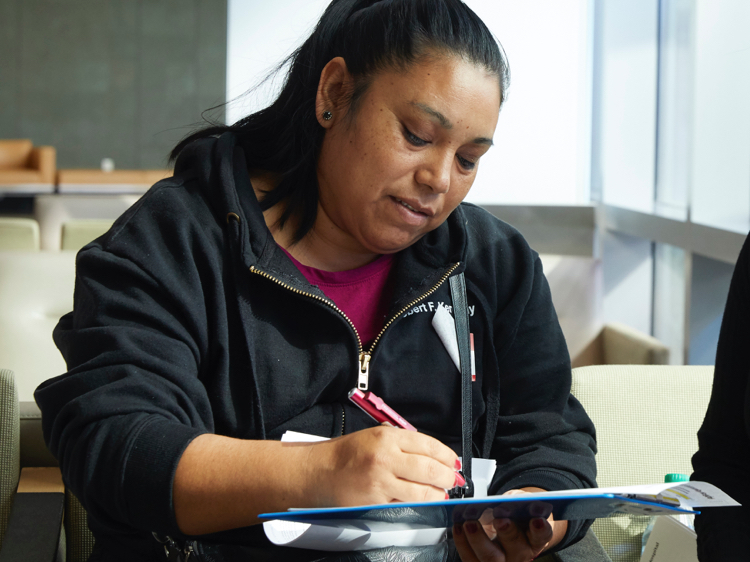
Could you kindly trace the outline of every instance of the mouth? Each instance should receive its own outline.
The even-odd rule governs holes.
[[[435,211],[427,207],[421,205],[415,201],[408,202],[402,199],[396,198],[398,197],[393,197],[394,200],[401,205],[412,212],[418,214],[423,215],[427,217],[431,217],[435,215]]]

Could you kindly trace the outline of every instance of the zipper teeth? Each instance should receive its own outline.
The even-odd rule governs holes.
[[[380,339],[388,327],[399,317],[410,308],[412,307],[422,300],[431,295],[439,288],[460,264],[460,261],[452,265],[449,270],[445,272],[438,282],[429,290],[413,301],[404,307],[389,319],[377,336],[370,347],[368,354],[372,355],[375,348]]]
[[[358,332],[352,321],[349,318],[342,310],[333,303],[317,295],[299,290],[284,282],[279,280],[267,273],[251,266],[250,271],[272,281],[281,286],[297,294],[312,298],[327,305],[336,311],[348,322],[355,334],[358,344],[358,350],[360,354],[363,352],[363,346]]]

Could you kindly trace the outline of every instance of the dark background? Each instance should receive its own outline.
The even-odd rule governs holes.
[[[165,168],[169,149],[200,122],[202,112],[225,101],[226,78],[227,0],[0,0],[0,138],[29,138],[37,145],[51,145],[57,148],[57,168],[98,168],[103,157],[113,158],[118,169]],[[210,113],[211,118],[224,122],[224,110],[220,108]]]

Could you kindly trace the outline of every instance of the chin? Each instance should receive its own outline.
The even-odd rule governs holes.
[[[375,241],[367,246],[371,251],[380,254],[394,254],[411,246],[424,236],[424,234],[420,234],[419,236],[410,238],[406,240],[393,239],[387,240],[381,240]]]

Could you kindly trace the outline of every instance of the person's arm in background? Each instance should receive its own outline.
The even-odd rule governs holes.
[[[745,243],[736,264],[723,317],[718,345],[712,394],[704,422],[698,433],[699,449],[693,458],[693,480],[711,482],[741,503],[743,507],[703,509],[701,514],[696,516],[695,525],[698,536],[698,551],[700,562],[714,562],[746,559],[748,555],[748,537],[750,533],[750,319],[750,238]]]

